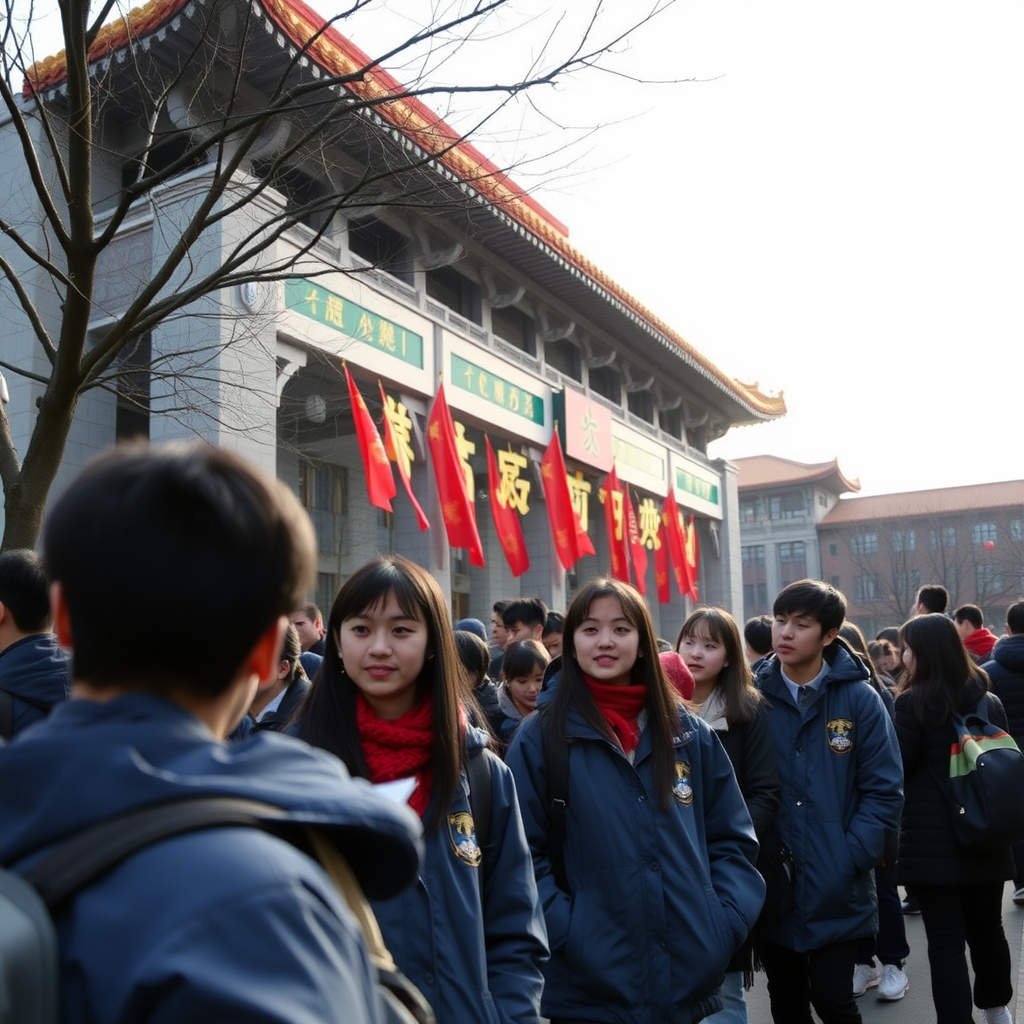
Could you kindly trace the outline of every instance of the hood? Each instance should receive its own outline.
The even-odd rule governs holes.
[[[521,721],[523,717],[522,713],[516,706],[504,684],[498,689],[498,705],[500,709],[507,717],[517,721]],[[542,695],[538,694],[538,701]]]
[[[42,709],[47,709],[56,703],[67,700],[70,686],[70,663],[68,655],[58,644],[54,633],[31,634],[9,646],[0,654],[0,688]]]
[[[267,802],[289,811],[284,828],[316,825],[338,846],[369,898],[385,899],[401,891],[416,878],[422,850],[420,822],[410,810],[382,799],[366,781],[351,779],[340,760],[290,737],[264,731],[234,745],[217,741],[200,721],[176,705],[156,696],[135,692],[104,703],[77,699],[57,706],[48,719],[15,738],[0,754],[0,862],[12,863],[92,823],[129,810],[198,795],[229,795]]]
[[[1004,668],[1012,672],[1024,674],[1024,634],[1006,636],[997,642],[992,652],[992,659]]]
[[[828,684],[842,684],[863,681],[871,682],[871,674],[862,659],[853,652],[841,637],[837,637],[823,652],[823,658],[829,669],[825,679]],[[772,652],[763,659],[755,676],[759,686],[770,677],[777,676],[781,685],[781,665],[776,655]]]

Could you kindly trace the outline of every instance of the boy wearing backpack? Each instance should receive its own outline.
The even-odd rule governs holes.
[[[54,506],[44,531],[44,557],[51,576],[55,633],[72,651],[73,699],[0,752],[0,864],[25,871],[57,844],[99,821],[197,796],[245,797],[283,809],[274,833],[247,827],[217,827],[176,835],[135,852],[54,910],[60,949],[61,1020],[99,1022],[259,1021],[379,1023],[383,1006],[359,926],[320,865],[303,851],[310,829],[336,848],[370,897],[387,897],[415,878],[419,859],[419,823],[407,809],[381,801],[366,784],[351,780],[339,761],[289,738],[264,732],[241,744],[223,743],[250,703],[258,683],[277,670],[288,613],[302,602],[315,567],[315,544],[308,518],[288,489],[225,452],[206,447],[177,445],[159,449],[121,448],[92,462]],[[196,610],[215,592],[222,612],[218,630],[205,629]]]

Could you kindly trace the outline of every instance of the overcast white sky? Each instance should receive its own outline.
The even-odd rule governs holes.
[[[783,390],[790,413],[778,423],[736,429],[711,448],[715,457],[769,453],[806,462],[837,458],[870,494],[1022,477],[1024,344],[1024,4],[1020,0],[677,0],[609,63],[616,71],[644,78],[699,80],[669,85],[638,85],[623,77],[589,73],[533,97],[543,112],[564,125],[603,127],[557,156],[558,148],[581,133],[555,130],[521,101],[477,143],[502,160],[538,159],[517,174],[568,228],[575,245],[724,370],[772,392]],[[501,79],[507,61],[519,67],[544,33],[544,12],[533,25],[503,38],[492,24],[436,73]],[[342,29],[371,53],[422,17],[431,0],[386,0],[386,17],[358,14]],[[638,16],[633,0],[610,0],[600,25]],[[511,0],[510,7],[549,11],[547,0]],[[327,17],[338,0],[310,0]],[[394,68],[408,82],[414,65]],[[467,119],[443,108],[461,127]]]
[[[658,30],[639,32],[632,47],[637,66],[706,80],[699,83],[622,91],[647,112],[595,136],[594,164],[607,164],[568,191],[542,197],[570,227],[572,241],[725,371],[784,393],[790,414],[775,424],[734,429],[711,452],[726,457],[767,453],[807,462],[838,458],[846,475],[859,476],[865,494],[1010,479],[1023,476],[1024,279],[1024,3],[992,0],[851,2],[841,1],[688,0],[662,15]]]

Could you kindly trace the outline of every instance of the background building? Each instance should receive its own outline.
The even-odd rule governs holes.
[[[860,482],[846,478],[836,462],[805,464],[769,455],[732,459],[738,473],[744,618],[770,613],[775,595],[786,585],[799,579],[823,577],[818,541],[817,526],[836,505],[841,494],[860,489]]]
[[[1024,480],[1012,481],[841,500],[818,525],[824,577],[843,590],[849,602],[849,616],[871,637],[884,626],[898,625],[909,616],[917,589],[923,584],[942,584],[950,593],[950,611],[959,604],[972,603],[982,607],[988,627],[1001,634],[1007,605],[1024,597]]]

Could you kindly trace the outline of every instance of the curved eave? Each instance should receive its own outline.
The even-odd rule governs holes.
[[[569,243],[566,228],[471,144],[460,140],[456,132],[359,49],[300,0],[249,0],[252,9],[266,18],[284,52],[316,76],[356,76],[342,86],[372,104],[369,115],[396,131],[420,159],[430,160],[436,170],[474,197],[501,231],[489,233],[489,245],[573,309],[579,309],[596,323],[606,324],[611,311],[610,332],[628,344],[652,340],[668,358],[665,371],[678,373],[678,360],[697,374],[695,391],[733,425],[779,418],[787,412],[782,396],[770,396],[730,378]],[[122,60],[130,47],[147,46],[179,28],[182,17],[190,19],[203,0],[153,0],[100,30],[91,52],[92,62],[101,69],[114,60]],[[22,95],[55,95],[64,91],[67,69],[64,53],[35,64],[27,73]]]

